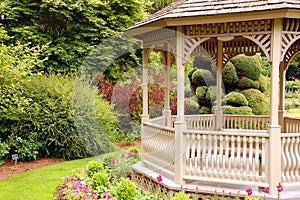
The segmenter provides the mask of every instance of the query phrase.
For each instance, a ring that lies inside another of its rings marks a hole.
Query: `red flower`
[[[252,189],[250,188],[249,187],[246,191],[249,196],[253,195],[252,194]]]
[[[278,193],[282,192],[283,191],[283,187],[279,182],[279,186],[278,184],[277,189]]]
[[[158,176],[156,177],[158,178],[156,178],[158,182],[162,182],[162,176],[160,175]]]
[[[269,193],[269,189],[267,188],[263,188],[262,191],[264,193]]]

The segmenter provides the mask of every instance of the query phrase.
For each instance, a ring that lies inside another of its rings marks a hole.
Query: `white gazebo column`
[[[271,54],[272,61],[271,78],[271,95],[270,93],[271,99],[270,111],[269,144],[268,169],[269,175],[268,173],[269,183],[269,193],[273,195],[277,195],[277,190],[276,186],[281,182],[281,135],[280,137],[281,132],[281,128],[278,122],[278,107],[279,99],[278,101],[279,93],[279,72],[281,49],[281,41],[282,23],[281,19],[274,19],[273,29],[272,33]]]
[[[147,121],[149,120],[148,105],[148,62],[151,49],[143,48],[143,63],[142,78],[143,86],[142,84],[143,98],[143,111],[141,119],[142,117],[142,122]]]
[[[172,126],[171,121],[171,117],[170,100],[170,77],[171,59],[171,54],[169,45],[167,45],[166,59],[165,68],[165,84],[164,105],[163,116],[167,117],[166,118],[166,126],[170,127]]]
[[[223,120],[223,116],[221,104],[222,88],[222,78],[223,60],[223,42],[220,40],[218,40],[217,59],[217,71],[216,69],[217,75],[217,95],[216,99],[217,103],[215,112],[216,116],[216,120],[215,129],[216,130],[218,131],[222,129],[223,125],[222,126]]]
[[[279,67],[280,72],[279,77],[279,90],[280,94],[279,95],[279,107],[278,116],[279,124],[281,127],[281,132],[283,132],[285,131],[284,118],[286,113],[285,106],[285,79],[286,73],[284,61],[280,63],[280,69]]]
[[[174,182],[177,184],[184,184],[183,175],[184,177],[185,169],[185,160],[184,158],[187,144],[186,143],[185,136],[184,138],[183,132],[186,128],[186,123],[184,117],[184,83],[185,79],[184,72],[185,71],[183,61],[184,42],[183,27],[178,25],[177,30],[177,43],[176,41],[177,48],[176,53],[177,75],[177,117],[175,123],[175,143],[174,141],[175,149],[174,154],[175,168],[175,173]]]

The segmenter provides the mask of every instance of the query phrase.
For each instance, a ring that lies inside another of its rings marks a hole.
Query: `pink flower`
[[[80,181],[78,181],[74,183],[72,187],[75,189],[76,189],[81,186],[81,185]]]
[[[158,182],[162,182],[162,176],[160,175],[156,177],[156,178]]]
[[[269,193],[269,189],[267,188],[263,188],[262,191],[264,193]]]
[[[112,196],[106,191],[102,193],[101,196],[104,197],[105,197],[109,200],[113,199],[112,198]]]
[[[125,154],[121,154],[120,156],[121,158],[125,158],[127,156]]]
[[[84,190],[88,190],[89,189],[88,185],[86,185],[82,186],[84,185],[80,186],[80,189]]]
[[[71,177],[67,176],[64,177],[67,182],[69,182],[73,179]]]
[[[77,175],[72,178],[75,180],[79,180],[79,175],[78,177]]]
[[[249,187],[246,191],[249,196],[253,195],[252,194],[252,189],[250,188]]]
[[[116,158],[112,158],[111,161],[112,164],[114,164],[118,161],[117,160]]]
[[[130,152],[132,151],[128,152],[128,157],[131,157],[136,155],[136,153],[134,152]]]
[[[98,195],[95,193],[93,193],[92,196],[93,199],[97,197]]]
[[[87,199],[89,198],[89,193],[84,193],[83,196],[86,200]]]
[[[63,187],[63,189],[67,188],[69,185],[70,184],[65,184]]]
[[[282,192],[283,191],[283,187],[279,182],[279,186],[278,184],[277,189],[278,193]]]

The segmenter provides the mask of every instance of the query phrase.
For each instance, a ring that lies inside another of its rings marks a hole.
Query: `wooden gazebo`
[[[219,186],[224,188],[228,187],[235,188],[245,187],[269,188],[269,197],[276,197],[277,193],[276,187],[280,182],[285,188],[282,198],[300,198],[300,119],[286,117],[284,107],[285,85],[285,73],[292,58],[300,49],[300,0],[178,0],[172,4],[134,25],[127,30],[128,35],[143,41],[143,104],[142,127],[142,161],[133,167],[135,178],[137,182],[143,177],[148,177],[160,174],[164,177],[163,184],[170,188],[192,190],[204,188],[206,192],[213,192]],[[267,57],[271,64],[270,116],[243,116],[223,115],[221,107],[221,97],[222,71],[224,66],[230,59],[239,54],[253,54],[260,53]],[[203,48],[210,55],[216,63],[217,73],[217,105],[214,114],[206,115],[184,115],[184,77],[186,60],[193,52]],[[154,119],[149,119],[148,106],[148,60],[151,50],[160,51],[163,56],[166,67],[165,98],[164,108],[162,116]],[[170,67],[176,61],[177,71],[177,96],[178,100],[176,117],[171,115],[169,101]],[[237,130],[232,123],[241,125]]]

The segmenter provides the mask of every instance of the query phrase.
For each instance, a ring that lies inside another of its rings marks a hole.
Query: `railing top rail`
[[[207,134],[216,135],[233,136],[244,136],[259,137],[263,137],[267,138],[269,137],[269,133],[268,135],[267,131],[256,131],[236,130],[232,130],[224,131],[226,130],[220,131],[214,131],[190,130],[186,130],[185,129],[184,134]]]
[[[167,117],[164,116],[159,116],[161,117],[157,117],[149,120],[151,122],[152,122],[164,119]]]
[[[271,116],[267,115],[237,115],[225,114],[222,116],[227,117],[246,117],[249,118],[247,117],[254,118],[268,118]]]
[[[300,120],[300,118],[296,117],[286,117],[285,115],[284,119],[295,120]]]
[[[199,114],[197,115],[185,115],[185,117],[203,117],[201,116],[206,117],[212,117],[216,115],[214,114]],[[178,116],[176,116],[176,115],[172,115],[173,118]]]
[[[279,136],[281,136],[281,138],[292,137],[299,137],[300,135],[300,133],[283,133]]]
[[[168,127],[156,124],[149,122],[143,122],[143,125],[148,126],[155,128],[157,128],[168,131],[173,132],[175,132],[175,129],[173,128]]]

